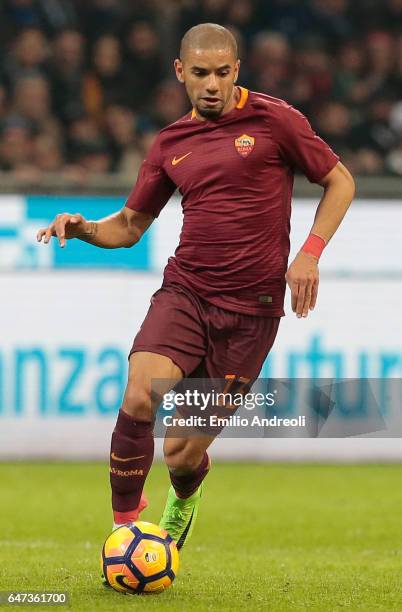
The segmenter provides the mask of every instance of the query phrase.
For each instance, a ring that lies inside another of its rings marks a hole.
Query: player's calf
[[[139,514],[147,505],[147,500],[142,495],[145,480],[152,464],[154,452],[153,422],[137,420],[122,410],[120,410],[112,437],[110,457],[110,480],[112,491],[112,504],[115,526],[138,520]]]
[[[203,486],[203,481],[210,468],[210,460],[208,454],[204,451],[201,461],[194,465],[194,460],[187,455],[188,461],[180,464],[180,457],[186,457],[184,449],[175,456],[171,454],[166,457],[172,486],[170,487],[164,511],[159,525],[166,530],[176,542],[178,549],[182,548],[191,536],[198,513],[199,505],[201,499]]]
[[[190,497],[197,489],[207,474],[210,468],[210,459],[206,451],[200,452],[192,446],[191,441],[187,440],[183,440],[183,445],[179,445],[176,451],[167,452],[165,447],[165,461],[167,465],[171,482],[177,496],[184,499]]]
[[[154,448],[153,427],[155,411],[161,399],[152,392],[152,378],[166,380],[167,390],[171,388],[176,380],[180,379],[182,375],[180,369],[168,358],[162,355],[145,352],[135,352],[130,356],[129,378],[123,402],[112,437],[110,457],[110,479],[112,491],[112,503],[115,526],[138,520],[140,511],[148,504],[142,493],[145,481],[153,460]]]

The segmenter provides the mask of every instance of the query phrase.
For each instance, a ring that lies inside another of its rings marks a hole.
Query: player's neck
[[[239,87],[234,85],[232,95],[228,103],[224,108],[221,115],[225,115],[232,111],[235,107],[236,108],[240,100],[241,95],[241,91]]]

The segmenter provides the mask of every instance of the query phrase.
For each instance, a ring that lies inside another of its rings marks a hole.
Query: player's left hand
[[[313,310],[316,303],[318,292],[319,280],[318,259],[310,254],[300,251],[295,258],[289,267],[285,277],[291,291],[291,301],[292,309],[296,314],[298,318],[307,317],[309,310]]]

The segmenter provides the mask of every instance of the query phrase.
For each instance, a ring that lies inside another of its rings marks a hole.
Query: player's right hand
[[[73,214],[67,213],[63,213],[56,216],[53,222],[46,228],[41,228],[37,234],[37,241],[39,242],[43,241],[46,245],[50,241],[51,237],[57,237],[61,247],[65,247],[67,238],[68,239],[80,237],[88,231],[90,224],[80,213]]]

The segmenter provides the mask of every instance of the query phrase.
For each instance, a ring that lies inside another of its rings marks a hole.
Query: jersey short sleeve
[[[306,117],[292,106],[287,105],[283,107],[273,123],[274,136],[279,147],[280,153],[285,162],[291,167],[300,169],[311,182],[318,182],[335,167],[339,159],[326,142],[325,142],[315,133]]]
[[[158,217],[162,209],[175,191],[176,186],[167,175],[162,166],[160,146],[160,139],[158,135],[155,141],[140,168],[135,186],[128,199],[125,206],[133,210],[149,214],[154,217]]]

